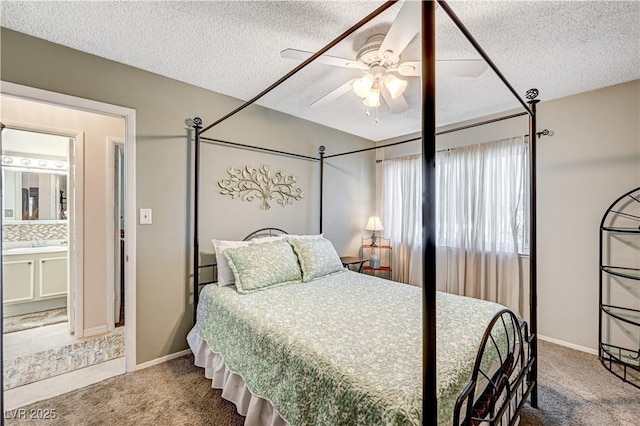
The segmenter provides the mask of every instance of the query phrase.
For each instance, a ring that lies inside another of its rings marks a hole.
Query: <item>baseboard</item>
[[[578,345],[570,343],[556,339],[540,335],[538,335],[538,339],[545,341],[573,349],[591,354],[598,355],[598,351],[597,350]]]
[[[108,333],[109,331],[107,325],[100,325],[102,326],[98,326],[86,329],[83,330],[83,338],[99,335]]]
[[[139,370],[163,363],[173,359],[181,357],[185,355],[192,354],[190,349],[185,350],[168,355],[149,361],[136,365],[135,370]]]

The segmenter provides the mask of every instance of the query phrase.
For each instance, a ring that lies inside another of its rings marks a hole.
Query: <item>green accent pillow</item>
[[[288,238],[288,240],[293,247],[298,258],[302,272],[302,281],[307,282],[320,277],[336,272],[345,270],[342,263],[332,243],[328,240],[323,238],[311,239],[306,239]]]
[[[270,287],[293,283],[300,283],[302,277],[297,258],[290,244],[285,240],[226,249],[223,254],[227,260],[235,278],[235,283],[238,293],[245,294]]]

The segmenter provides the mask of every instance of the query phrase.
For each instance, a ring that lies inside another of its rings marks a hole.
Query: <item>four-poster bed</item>
[[[531,174],[530,301],[530,321],[528,325],[506,309],[499,309],[491,313],[491,320],[481,322],[488,325],[479,339],[473,369],[469,375],[470,379],[461,391],[450,414],[456,424],[476,424],[480,422],[491,424],[515,424],[525,400],[530,397],[532,406],[537,407],[536,280],[536,202],[535,173],[536,137],[531,137],[530,142]],[[435,183],[436,122],[435,117],[435,2],[423,2],[422,7],[422,102],[423,222],[423,252],[422,327],[421,345],[422,349],[421,412],[405,417],[397,413],[395,421],[414,423],[419,420],[423,424],[449,424],[449,419],[438,419],[438,387],[436,341],[436,300],[442,299],[431,284],[435,282]],[[396,2],[390,1],[384,4],[265,90],[228,114],[203,128],[201,119],[195,118],[192,125],[195,131],[194,230],[194,319],[196,324],[190,335],[190,344],[195,353],[201,351],[201,336],[197,336],[198,342],[193,346],[192,341],[199,321],[210,314],[204,308],[214,304],[217,296],[238,299],[227,289],[220,291],[209,288],[205,304],[199,305],[201,283],[199,279],[199,270],[212,265],[200,265],[200,253],[198,217],[199,204],[200,142],[230,145],[320,162],[320,206],[319,233],[323,232],[323,185],[324,163],[326,159],[381,148],[374,147],[341,153],[326,155],[324,146],[319,147],[319,158],[205,137],[201,135],[252,104]],[[445,2],[438,3],[523,107],[525,111],[488,121],[493,122],[525,115],[529,115],[529,135],[536,135],[536,89],[527,92],[528,104],[523,101]],[[284,419],[278,415],[278,406],[271,406],[271,423],[276,424]],[[284,350],[276,345],[273,350]],[[212,321],[222,321],[219,316]],[[344,276],[346,272],[335,272]],[[296,285],[295,293],[301,288]]]

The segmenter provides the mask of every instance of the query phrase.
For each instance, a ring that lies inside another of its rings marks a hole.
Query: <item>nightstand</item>
[[[364,263],[368,260],[357,257],[349,256],[343,256],[345,257],[340,257],[340,259],[344,267],[346,267],[351,270],[358,272],[362,272]]]
[[[366,238],[362,238],[362,245],[359,253],[360,257],[367,260],[375,255],[378,260],[374,266],[370,262],[362,268],[365,273],[371,274],[377,276],[387,277],[391,280],[391,273],[392,269],[391,264],[392,260],[391,255],[392,248],[390,243],[390,239],[378,236],[376,240],[376,245],[373,245],[370,237]]]

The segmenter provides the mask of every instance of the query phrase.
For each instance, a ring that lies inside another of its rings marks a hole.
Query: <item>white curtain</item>
[[[523,137],[508,139],[438,152],[436,159],[436,197],[437,289],[444,291],[501,303],[518,313],[520,309],[520,275],[517,249],[525,244],[526,183],[528,159],[528,150]],[[383,185],[382,198],[383,202],[382,219],[386,236],[390,238],[392,247],[392,280],[421,286],[422,252],[421,220],[422,180],[421,160],[419,155],[385,160],[382,175]]]
[[[437,242],[438,288],[451,293],[469,296],[500,303],[520,313],[520,277],[518,259],[518,236],[523,227],[524,197],[528,153],[523,136],[440,152],[436,156]]]
[[[422,251],[421,247],[422,239],[421,231],[422,199],[422,181],[421,160],[420,155],[387,160],[384,163],[382,175],[383,184],[382,201],[383,199],[382,222],[385,229],[384,234],[389,238],[392,247],[391,256],[392,269],[391,280],[417,285],[422,283]]]

